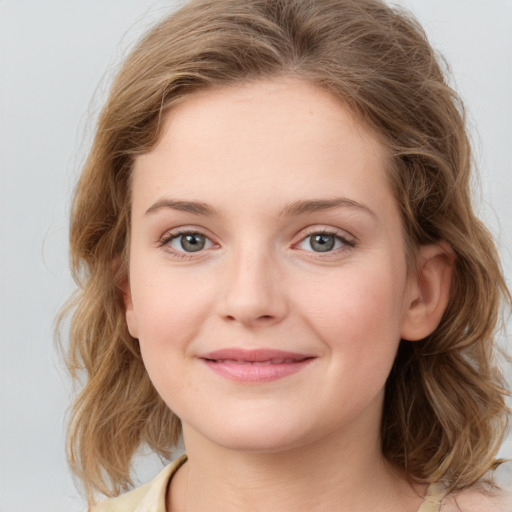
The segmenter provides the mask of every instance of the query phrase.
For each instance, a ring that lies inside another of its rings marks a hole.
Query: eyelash
[[[315,235],[323,235],[333,237],[336,242],[341,242],[341,247],[323,252],[321,251],[315,251],[311,250],[305,252],[311,253],[312,257],[323,259],[338,255],[342,251],[354,248],[356,246],[356,242],[353,238],[349,238],[346,233],[341,234],[339,230],[324,228],[311,228],[303,234],[299,242],[294,244],[294,247],[306,242],[308,238],[310,238]]]
[[[314,235],[323,235],[333,237],[335,241],[339,242],[343,245],[333,250],[329,250],[324,252],[320,251],[304,251],[312,254],[316,258],[327,258],[330,256],[337,255],[341,251],[356,247],[356,242],[345,234],[341,235],[339,231],[331,229],[323,228],[317,229],[312,228],[305,232],[299,241],[292,246],[295,248],[300,244],[306,242],[306,240]],[[166,233],[159,241],[159,247],[166,248],[171,253],[173,258],[183,260],[189,260],[194,258],[194,252],[179,251],[171,248],[169,243],[186,235],[200,235],[210,242],[214,246],[216,245],[210,238],[199,230],[190,230],[187,229],[178,231]],[[204,252],[204,247],[197,251],[198,255]]]
[[[215,245],[210,239],[210,238],[199,230],[186,229],[175,232],[169,232],[164,235],[159,241],[159,247],[167,249],[169,253],[171,253],[173,258],[183,260],[189,260],[194,258],[194,252],[184,252],[175,250],[170,247],[170,243],[174,240],[178,239],[183,236],[188,235],[198,235],[202,236],[211,243]],[[196,252],[201,253],[205,250],[202,249]]]

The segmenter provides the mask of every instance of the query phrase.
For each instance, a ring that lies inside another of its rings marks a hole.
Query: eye
[[[195,232],[183,232],[170,235],[170,236],[165,242],[173,251],[191,253],[211,248],[213,245],[212,241],[203,234]]]
[[[354,243],[339,235],[334,233],[324,232],[315,232],[305,237],[296,247],[302,250],[311,251],[319,253],[323,253],[335,251],[344,247],[345,246],[353,247]]]

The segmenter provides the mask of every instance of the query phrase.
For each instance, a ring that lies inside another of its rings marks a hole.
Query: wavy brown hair
[[[130,464],[135,451],[143,445],[168,458],[180,435],[180,422],[156,393],[144,368],[138,344],[126,330],[120,285],[127,275],[130,216],[130,177],[134,157],[149,151],[158,140],[163,116],[179,101],[200,90],[285,75],[292,76],[331,92],[378,136],[391,155],[389,169],[391,184],[401,211],[410,261],[414,262],[414,251],[423,244],[445,241],[456,255],[451,300],[436,332],[419,342],[402,341],[387,384],[381,431],[383,454],[421,483],[445,480],[451,489],[461,489],[474,483],[493,463],[507,423],[504,382],[496,362],[495,335],[501,304],[511,304],[491,235],[473,213],[470,195],[471,155],[461,101],[446,81],[443,61],[435,54],[419,24],[408,14],[375,0],[193,0],[152,28],[128,55],[115,80],[98,122],[95,139],[76,188],[70,230],[72,270],[79,288],[63,312],[72,312],[67,363],[74,378],[83,385],[73,405],[68,438],[68,455],[73,472],[83,481],[90,502],[95,490],[113,496],[130,486]]]

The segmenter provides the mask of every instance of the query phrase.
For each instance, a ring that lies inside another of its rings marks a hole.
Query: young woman
[[[68,450],[73,471],[83,480],[91,507],[97,491],[113,497],[130,487],[130,461],[142,444],[168,458],[182,434],[187,454],[165,468],[152,483],[94,506],[95,511],[386,511],[401,512],[511,510],[511,494],[495,477],[508,468],[495,459],[507,423],[506,390],[495,359],[494,339],[500,305],[510,300],[491,237],[472,212],[469,185],[471,159],[461,102],[449,86],[422,30],[411,17],[376,0],[194,0],[154,27],[125,60],[100,117],[95,140],[76,191],[71,226],[73,269],[80,287],[75,297],[68,365],[76,377],[86,379],[72,411]]]

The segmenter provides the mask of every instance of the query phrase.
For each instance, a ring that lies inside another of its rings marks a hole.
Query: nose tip
[[[287,302],[285,298],[285,290],[277,265],[267,257],[251,255],[250,261],[239,260],[237,264],[231,265],[228,277],[225,282],[225,288],[220,313],[223,318],[227,321],[253,327],[258,326],[267,326],[280,322],[287,312]]]

